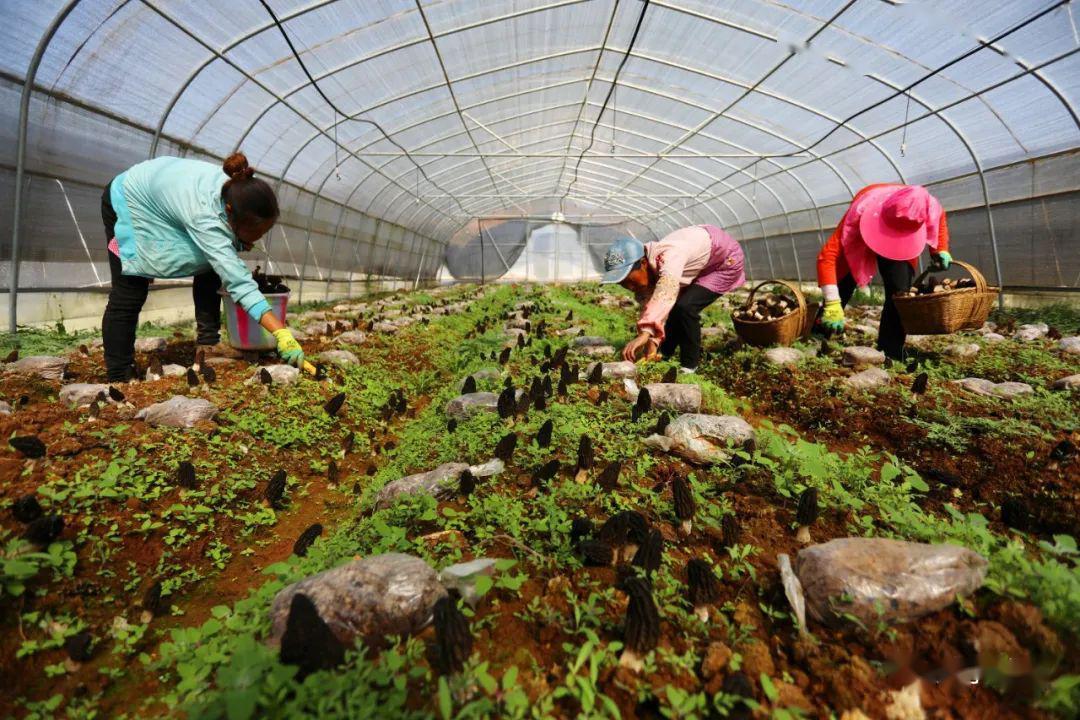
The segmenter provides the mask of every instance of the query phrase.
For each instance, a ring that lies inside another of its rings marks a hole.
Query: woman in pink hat
[[[822,324],[827,329],[838,331],[844,328],[844,309],[856,288],[868,285],[876,270],[881,273],[886,297],[880,321],[877,348],[893,359],[902,359],[906,336],[892,299],[894,294],[908,289],[913,281],[919,255],[928,246],[935,266],[946,270],[951,263],[946,215],[939,202],[924,187],[892,184],[874,184],[860,190],[834,232],[819,253],[817,264],[818,282],[824,297]]]

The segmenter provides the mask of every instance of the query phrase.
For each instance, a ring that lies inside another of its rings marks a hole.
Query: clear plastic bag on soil
[[[169,400],[151,405],[139,411],[136,415],[136,419],[141,419],[154,426],[191,427],[204,420],[211,420],[218,413],[218,408],[212,403],[205,399],[180,396],[173,396]]]
[[[949,544],[934,545],[879,538],[841,538],[800,550],[795,561],[795,572],[803,587],[807,607],[813,618],[828,625],[841,625],[853,616],[868,627],[875,627],[878,622],[905,622],[942,609],[954,602],[957,596],[970,594],[982,586],[987,570],[987,560],[969,549]]]

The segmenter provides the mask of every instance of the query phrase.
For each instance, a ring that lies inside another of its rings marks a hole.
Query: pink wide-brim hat
[[[864,243],[877,255],[893,260],[910,260],[918,256],[931,239],[928,235],[928,226],[932,218],[940,213],[940,204],[923,186],[903,186],[891,193],[882,193],[870,199],[859,220],[859,230]]]

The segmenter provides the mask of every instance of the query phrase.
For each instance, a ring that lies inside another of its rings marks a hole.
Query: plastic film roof
[[[33,83],[46,105],[33,107],[26,167],[60,165],[72,176],[109,176],[132,158],[103,137],[54,155],[50,142],[69,130],[50,121],[48,102],[74,104],[90,115],[103,114],[150,133],[146,156],[178,152],[221,157],[240,147],[259,171],[335,204],[444,243],[477,218],[547,217],[560,211],[568,221],[601,224],[634,221],[658,235],[682,225],[709,222],[736,229],[740,237],[797,236],[791,221],[819,229],[836,219],[830,209],[870,182],[932,183],[963,177],[982,179],[988,169],[1075,150],[1080,144],[1080,63],[1075,4],[1050,0],[942,0],[934,3],[864,0],[272,0],[267,2],[318,86],[313,85],[262,1],[188,2],[177,0],[0,0],[0,75],[22,85],[36,49],[43,53]],[[19,119],[9,101],[3,115],[4,163],[12,163]],[[959,206],[991,205],[990,189],[980,182]],[[1077,189],[1065,172],[1047,192]],[[798,242],[815,249],[821,233]]]

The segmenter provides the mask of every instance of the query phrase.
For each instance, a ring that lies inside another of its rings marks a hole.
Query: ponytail
[[[223,171],[229,178],[224,184],[221,192],[223,201],[231,207],[231,218],[234,224],[239,226],[263,224],[267,221],[276,221],[280,213],[276,196],[270,185],[264,181],[253,177],[255,171],[248,163],[246,156],[240,152],[235,152],[223,161]]]

